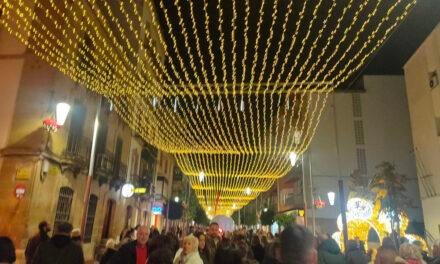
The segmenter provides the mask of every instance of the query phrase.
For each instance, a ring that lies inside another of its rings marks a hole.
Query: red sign
[[[26,185],[24,184],[16,184],[14,191],[14,194],[17,199],[21,199],[25,196],[26,190]]]

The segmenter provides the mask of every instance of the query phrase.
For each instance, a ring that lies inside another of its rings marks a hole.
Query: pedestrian
[[[402,243],[404,244],[400,245],[399,252],[399,256],[405,260],[407,264],[421,264],[425,263],[422,258],[422,256],[417,247],[417,246],[407,243]]]
[[[369,260],[364,251],[360,248],[360,244],[358,244],[358,242],[354,240],[349,240],[348,243],[346,256],[346,263],[349,264],[366,264],[370,261]]]
[[[208,250],[209,254],[211,260],[215,259],[216,253],[222,239],[221,237],[218,223],[214,222],[213,222],[209,225],[208,232],[208,233],[206,237],[206,246]]]
[[[176,264],[203,264],[203,262],[201,258],[200,257],[198,250],[198,239],[192,235],[188,235],[190,236],[186,236],[183,240],[183,247],[178,250],[175,256],[173,263]]]
[[[429,264],[440,264],[440,240],[436,240],[433,242],[432,251],[432,256],[428,263]]]
[[[294,224],[288,226],[283,230],[279,236],[280,237],[281,251],[281,258],[283,264],[317,264],[317,255],[316,251],[313,247],[313,236],[307,229],[302,226]]]
[[[120,242],[118,246],[119,247],[123,246],[123,245],[133,241],[135,240],[135,229],[131,228],[130,228],[128,229],[127,229],[124,235],[124,236]]]
[[[423,248],[422,242],[418,240],[414,241],[413,240],[412,244],[417,247],[422,256],[422,258],[426,263],[427,261],[427,263],[432,261],[432,259],[428,256],[428,252],[424,251]]]
[[[100,264],[105,264],[110,263],[110,260],[115,253],[117,252],[115,248],[115,241],[111,238],[107,240],[106,245],[106,250],[103,256],[101,257]]]
[[[123,244],[110,260],[110,264],[143,264],[147,263],[149,252],[148,244],[147,244],[149,236],[149,231],[147,226],[139,226],[137,230],[136,236],[136,240]]]
[[[262,263],[265,264],[280,264],[282,263],[281,252],[281,245],[279,241],[277,240],[275,240],[275,241],[269,244],[268,243],[267,249],[265,253],[264,259]]]
[[[0,263],[6,263],[4,264],[10,263],[14,263],[16,260],[15,248],[13,243],[11,239],[10,238],[5,236],[1,236],[0,239]]]
[[[160,235],[155,241],[153,241],[151,246],[150,247],[150,252],[149,256],[148,261],[149,264],[172,264],[173,262],[174,254],[172,250],[173,245],[171,240],[170,237],[164,235]],[[154,247],[155,249],[152,248]]]
[[[345,262],[345,258],[340,249],[337,243],[334,239],[330,238],[327,239],[323,241],[322,241],[318,247],[318,263],[321,264],[344,264]]]
[[[214,257],[214,263],[217,264],[242,264],[242,259],[243,253],[246,254],[246,252],[241,252],[233,247],[231,242],[229,239],[225,238],[219,242],[218,248]]]
[[[394,243],[390,237],[385,237],[382,241],[382,245],[377,249],[376,258],[375,256],[374,264],[392,264],[388,261],[390,261],[391,257],[392,256],[396,257],[398,255],[396,249],[394,245]]]
[[[198,245],[199,254],[204,264],[209,264],[213,263],[211,259],[210,258],[209,252],[206,246],[206,238],[205,234],[201,232],[197,232],[196,234],[196,238],[197,236],[199,242]]]
[[[55,231],[55,235],[49,240],[41,243],[36,252],[32,263],[39,264],[84,264],[84,257],[82,249],[76,244],[72,241],[70,236],[72,229],[72,224],[65,222],[63,222],[58,224]]]
[[[31,238],[29,240],[26,246],[25,253],[26,263],[28,264],[32,264],[33,258],[37,249],[40,244],[41,243],[50,239],[49,235],[48,234],[51,230],[50,226],[49,225],[46,221],[43,221],[39,223],[38,228],[38,233],[36,234]]]
[[[263,261],[265,252],[264,247],[262,246],[259,238],[258,235],[254,235],[252,239],[252,252],[255,259],[260,263]]]
[[[76,228],[72,230],[71,234],[71,238],[73,242],[82,248],[82,243],[81,230],[78,228]]]

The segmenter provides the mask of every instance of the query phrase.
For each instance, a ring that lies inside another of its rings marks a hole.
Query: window
[[[114,175],[117,179],[120,175],[121,161],[122,149],[123,143],[122,139],[118,137],[116,143],[114,161]]]
[[[138,164],[139,158],[138,151],[135,149],[132,150],[131,165],[131,171],[130,169],[131,176],[133,180],[137,180],[138,179],[134,177],[138,177]]]
[[[364,145],[365,143],[364,137],[363,122],[362,120],[355,120],[354,123],[355,141],[356,144],[359,145]]]
[[[356,93],[354,93],[352,94],[353,112],[353,116],[356,117],[362,117],[362,112],[361,101],[360,94]]]
[[[96,195],[91,194],[90,196],[87,213],[86,224],[85,228],[84,241],[85,243],[89,243],[91,240],[93,231],[93,227],[95,216],[97,206],[98,198]]]
[[[77,154],[80,149],[81,138],[83,134],[83,130],[86,114],[86,109],[83,104],[76,100],[75,101],[72,113],[72,117],[70,123],[68,139],[66,152],[70,154]]]
[[[367,173],[366,156],[365,149],[357,149],[357,161],[358,169],[360,173],[365,175]]]
[[[70,214],[74,191],[71,188],[67,187],[61,187],[60,190],[59,195],[56,212],[54,226],[54,231],[60,222],[68,222],[70,218]]]

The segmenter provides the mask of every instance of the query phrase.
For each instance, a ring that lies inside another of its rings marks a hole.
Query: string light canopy
[[[310,143],[329,94],[336,88],[348,83],[415,5],[416,0],[345,0],[287,1],[273,0],[251,1],[202,0],[150,1],[129,0],[121,1],[87,0],[81,1],[59,0],[4,0],[1,24],[38,56],[74,80],[111,100],[118,114],[147,141],[164,151],[174,154],[181,169],[187,175],[202,204],[212,214],[228,214],[240,208],[269,188],[276,179],[285,175]]]

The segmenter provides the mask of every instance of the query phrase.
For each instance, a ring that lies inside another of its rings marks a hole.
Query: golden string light
[[[179,167],[188,177],[203,207],[211,214],[229,214],[243,206],[273,185],[274,181],[289,172],[291,168],[289,153],[300,155],[310,144],[328,97],[334,89],[346,84],[384,42],[393,30],[409,13],[417,0],[385,1],[381,0],[317,1],[293,1],[265,0],[258,2],[247,0],[241,2],[220,0],[210,1],[137,1],[133,0],[117,1],[92,0],[80,1],[58,0],[4,0],[1,25],[43,60],[74,80],[112,101],[117,112],[128,125],[147,141],[164,151],[174,154]]]

